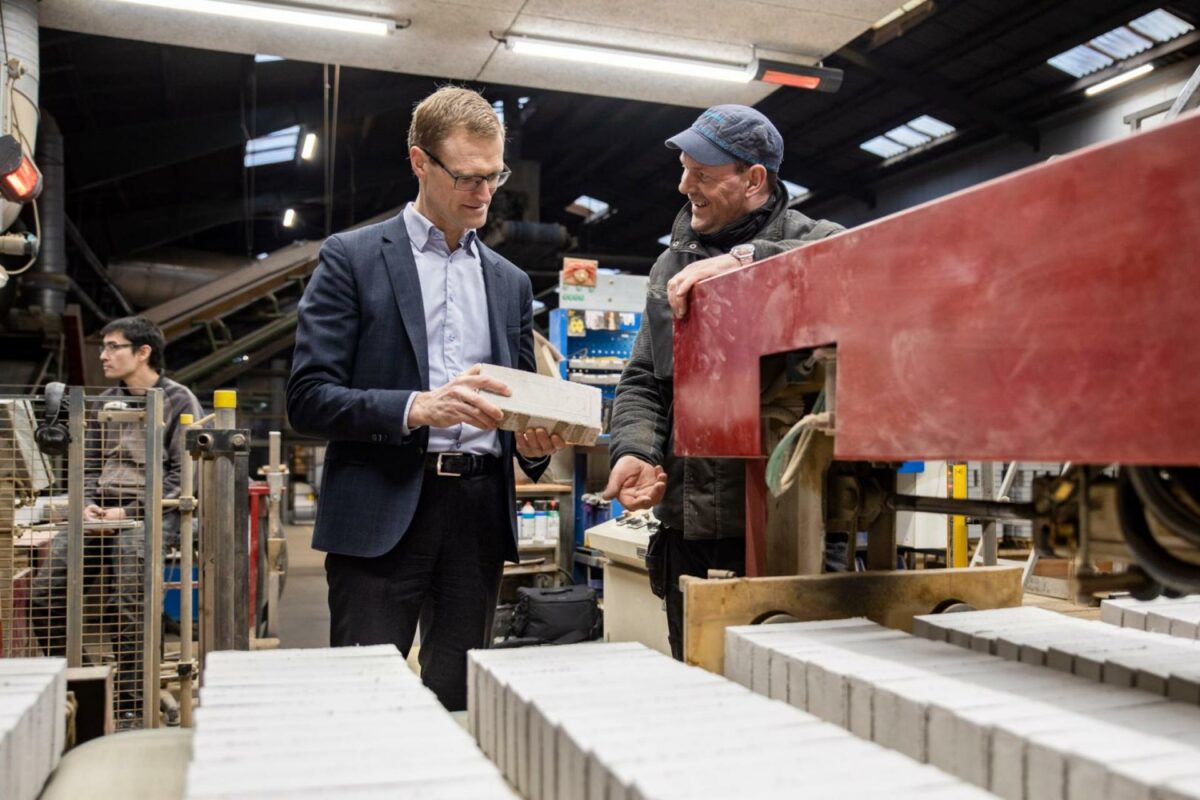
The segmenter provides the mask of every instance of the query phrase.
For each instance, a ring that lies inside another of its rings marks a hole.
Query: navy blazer
[[[329,439],[313,539],[314,549],[359,557],[377,557],[390,551],[401,539],[411,523],[420,496],[428,437],[427,426],[402,436],[403,416],[411,393],[429,389],[428,350],[424,309],[418,273],[403,218],[399,214],[384,222],[334,235],[323,244],[316,269],[301,298],[292,370],[287,389],[287,410],[292,428],[301,433]],[[534,371],[531,282],[523,271],[479,242],[490,325],[492,364]],[[507,514],[512,536],[506,547],[506,559],[517,561],[513,433],[499,431],[504,478],[510,488]],[[536,481],[549,463],[547,458],[530,461],[516,454],[525,472]]]

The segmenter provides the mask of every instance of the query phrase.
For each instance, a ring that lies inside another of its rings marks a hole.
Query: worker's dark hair
[[[132,344],[135,351],[143,346],[150,346],[149,367],[161,373],[165,366],[164,354],[166,343],[161,329],[154,323],[143,317],[135,316],[115,319],[104,326],[101,332],[101,336],[113,333],[120,333]]]

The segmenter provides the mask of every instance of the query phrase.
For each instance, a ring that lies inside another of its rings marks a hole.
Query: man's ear
[[[424,180],[425,173],[429,166],[428,158],[422,149],[416,146],[411,146],[408,153],[412,170],[415,176],[419,179]]]
[[[748,178],[747,195],[754,195],[764,190],[767,182],[767,169],[762,165],[756,164],[750,166],[748,172]]]
[[[144,344],[138,347],[135,354],[139,361],[148,363],[152,353],[152,349],[150,345]]]

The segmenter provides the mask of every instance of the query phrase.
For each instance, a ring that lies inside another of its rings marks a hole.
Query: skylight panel
[[[888,158],[906,151],[909,148],[885,136],[877,136],[859,145],[861,149],[865,150],[882,158]]]
[[[793,200],[797,198],[808,194],[810,190],[806,187],[784,179],[781,179],[788,193],[789,200]]]
[[[1193,30],[1194,26],[1165,10],[1158,9],[1129,22],[1129,28],[1160,43],[1165,43]]]
[[[1104,53],[1085,45],[1079,45],[1048,60],[1048,64],[1076,78],[1080,78],[1114,64],[1114,60]]]
[[[583,217],[585,223],[595,221],[604,217],[609,211],[611,205],[601,200],[585,195],[581,195],[564,209],[570,213]]]
[[[940,138],[956,131],[955,127],[929,115],[923,115],[910,121],[906,126],[934,138]]]
[[[918,131],[906,125],[901,125],[889,131],[885,134],[888,138],[898,142],[908,148],[916,147],[931,141],[932,137]]]
[[[1154,42],[1129,29],[1122,26],[1093,39],[1090,43],[1093,47],[1109,55],[1118,60],[1123,60],[1146,50],[1153,46]]]
[[[244,163],[246,167],[252,167],[289,161],[295,158],[300,129],[300,125],[295,125],[248,141],[245,148]]]

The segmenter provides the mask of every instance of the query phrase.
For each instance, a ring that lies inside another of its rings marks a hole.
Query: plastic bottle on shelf
[[[519,541],[524,543],[531,542],[534,537],[535,525],[535,510],[532,502],[526,501],[521,508],[520,515],[520,522],[518,534]]]
[[[539,501],[535,503],[535,524],[534,541],[539,545],[544,544],[547,538],[547,524],[548,520],[547,505],[545,501]]]
[[[549,545],[555,545],[558,543],[560,534],[560,517],[557,501],[550,501],[547,516],[547,526],[546,539],[545,543]]]

